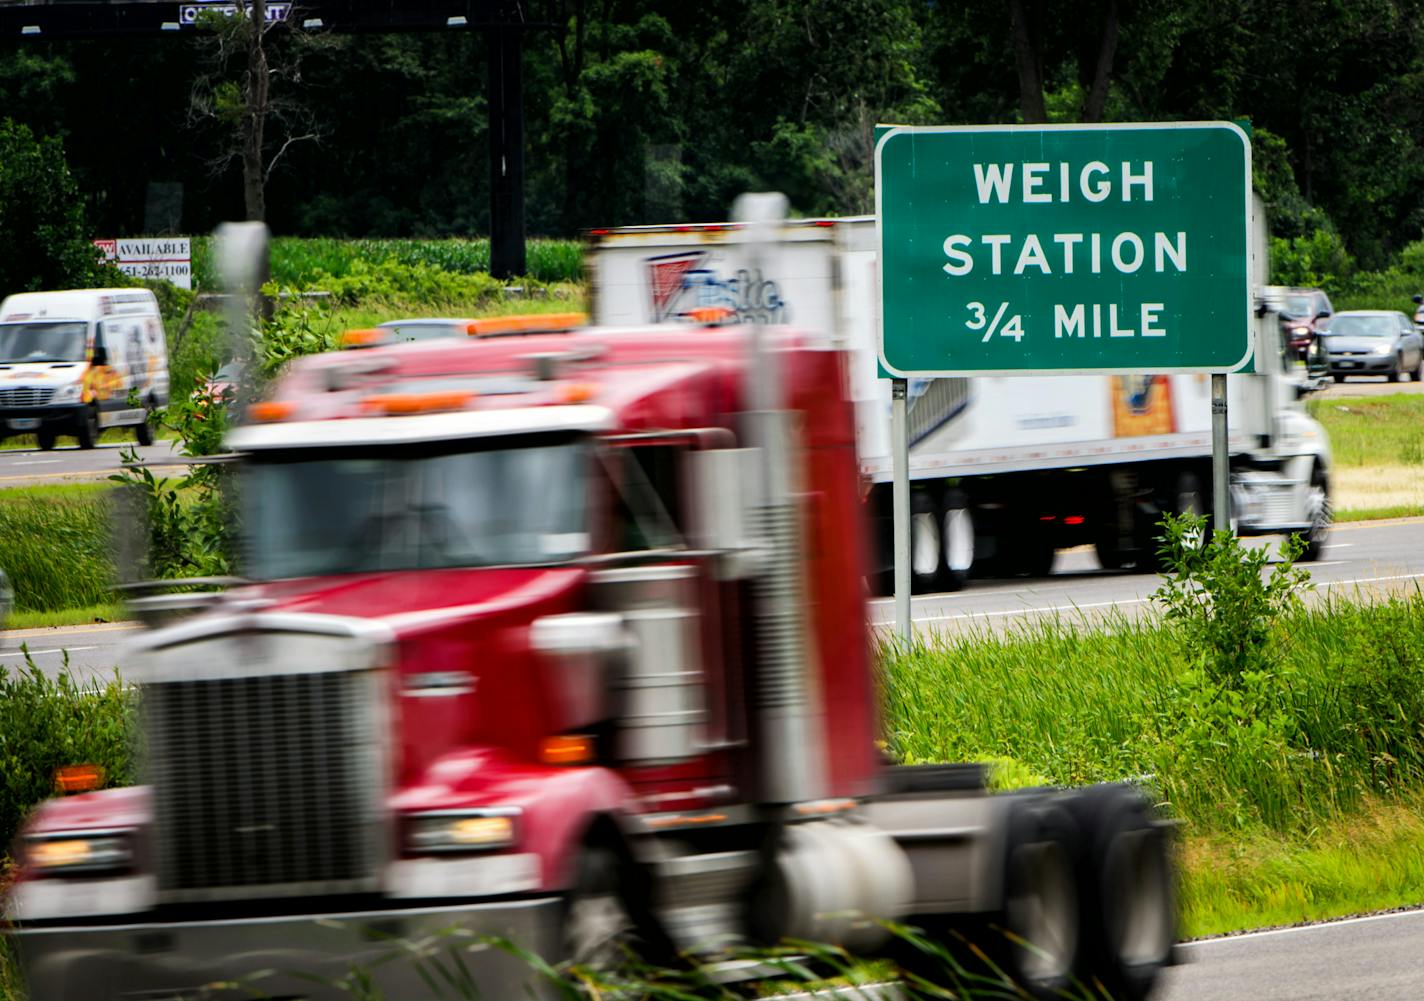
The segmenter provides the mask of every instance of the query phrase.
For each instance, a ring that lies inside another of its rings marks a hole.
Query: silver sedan
[[[1348,375],[1386,375],[1391,383],[1411,374],[1416,381],[1424,381],[1424,339],[1404,313],[1384,310],[1359,310],[1337,313],[1329,322],[1329,328],[1320,334],[1328,357],[1330,373],[1336,382],[1343,382]]]

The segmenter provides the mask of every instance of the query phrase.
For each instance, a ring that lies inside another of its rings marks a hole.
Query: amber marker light
[[[466,332],[471,336],[482,337],[519,334],[564,332],[587,325],[587,315],[582,312],[533,314],[496,317],[472,321],[466,325]]]
[[[392,416],[431,413],[463,409],[473,397],[473,393],[466,391],[439,391],[441,392],[376,394],[361,400],[361,408],[368,412],[380,413]]]
[[[56,790],[64,794],[93,791],[102,787],[104,779],[104,771],[101,766],[89,764],[63,766],[55,770],[54,781]]]
[[[594,759],[592,740],[586,736],[576,735],[559,735],[547,738],[542,742],[540,756],[542,761],[549,764],[581,764]]]
[[[290,418],[296,410],[295,403],[283,401],[264,401],[250,405],[247,411],[249,419],[254,422],[263,423],[279,422]]]
[[[386,343],[392,338],[388,331],[377,328],[369,328],[367,329],[357,329],[345,331],[341,336],[340,343],[343,348],[360,348],[371,347]]]

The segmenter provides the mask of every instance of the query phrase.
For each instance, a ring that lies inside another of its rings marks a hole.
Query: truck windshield
[[[516,442],[506,438],[442,451],[375,453],[369,450],[294,450],[248,463],[240,490],[246,533],[246,573],[259,580],[376,571],[557,563],[585,552],[589,544],[586,514],[590,452],[586,440],[542,437]]]
[[[33,362],[77,362],[85,359],[87,324],[83,322],[17,322],[0,324],[0,363]]]

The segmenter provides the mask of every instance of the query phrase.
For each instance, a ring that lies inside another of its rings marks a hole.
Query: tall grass
[[[434,240],[301,238],[281,237],[272,240],[270,254],[272,279],[281,285],[305,286],[320,274],[344,278],[358,259],[371,263],[390,261],[409,266],[422,265],[454,273],[472,274],[489,272],[491,246],[487,238]],[[532,239],[526,242],[527,276],[543,283],[579,282],[582,266],[582,244],[572,240]],[[192,242],[194,285],[206,289],[217,287],[212,262],[211,237],[197,237]]]
[[[1424,395],[1400,393],[1384,396],[1311,400],[1308,404],[1308,412],[1324,425],[1329,435],[1332,453],[1336,463],[1349,466],[1424,465]]]
[[[96,485],[0,491],[0,566],[9,576],[15,591],[15,608],[21,611],[47,611],[102,604],[111,600],[110,589],[113,579],[106,486]]]
[[[904,651],[889,647],[882,654],[888,739],[893,753],[910,762],[1010,758],[1030,772],[1063,784],[1148,777],[1170,810],[1197,830],[1299,830],[1348,811],[1364,796],[1396,797],[1418,787],[1424,770],[1424,594],[1367,605],[1332,599],[1292,613],[1282,622],[1282,657],[1267,685],[1273,697],[1256,705],[1229,688],[1216,688],[1189,668],[1190,657],[1174,630],[1154,620],[1110,619],[1107,630],[1061,619],[1042,622],[1007,635],[959,634],[936,637]]]

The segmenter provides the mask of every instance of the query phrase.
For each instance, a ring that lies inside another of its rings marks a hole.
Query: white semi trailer
[[[1164,512],[1211,512],[1210,377],[1205,375],[1075,376],[924,379],[909,381],[912,500],[912,581],[917,592],[959,589],[973,576],[1045,575],[1059,549],[1091,543],[1103,567],[1155,569],[1157,523]],[[704,322],[708,310],[729,309],[738,319],[785,322],[822,331],[859,356],[851,376],[861,468],[877,528],[873,551],[878,583],[888,589],[891,567],[890,381],[877,362],[878,304],[875,219],[861,217],[788,221],[762,271],[752,268],[739,230],[731,224],[685,224],[592,230],[588,263],[595,324]],[[1304,533],[1307,559],[1319,559],[1330,525],[1330,453],[1326,434],[1302,407],[1305,373],[1283,350],[1263,253],[1253,260],[1258,289],[1253,370],[1229,378],[1232,519],[1239,534]],[[1258,216],[1256,247],[1265,243]]]

